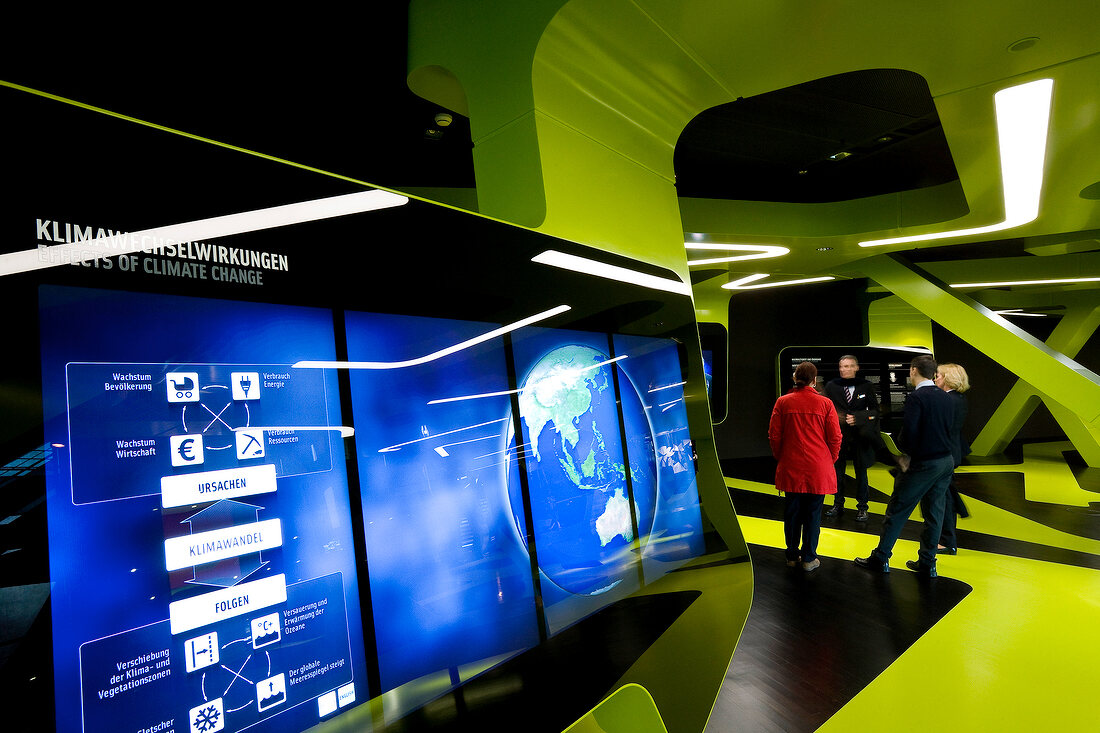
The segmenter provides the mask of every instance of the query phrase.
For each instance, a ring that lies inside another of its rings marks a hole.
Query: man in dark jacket
[[[910,364],[909,377],[915,389],[905,400],[905,412],[899,444],[910,456],[909,470],[899,476],[887,507],[887,516],[882,522],[882,536],[869,557],[856,557],[856,566],[879,572],[890,572],[890,557],[903,527],[918,503],[924,516],[924,528],[921,533],[921,548],[917,553],[920,559],[907,561],[905,566],[927,578],[936,578],[936,546],[944,516],[944,502],[954,469],[952,426],[955,418],[955,402],[942,390],[938,390],[932,380],[936,373],[936,360],[929,355],[920,355]]]
[[[869,496],[868,467],[874,463],[879,440],[879,407],[875,394],[875,386],[856,376],[859,370],[858,359],[852,355],[845,355],[839,360],[838,367],[841,376],[825,384],[825,395],[833,401],[839,419],[843,440],[840,456],[835,464],[837,489],[832,508],[825,512],[825,517],[838,517],[843,513],[844,501],[844,482],[847,460],[852,459],[857,485],[856,492],[857,510],[856,521],[865,522],[868,518],[868,500]]]
[[[954,469],[952,427],[955,414],[955,403],[948,394],[935,387],[933,380],[937,365],[931,355],[921,355],[912,360],[909,377],[915,388],[906,400],[899,444],[909,455],[911,460],[907,471],[898,477],[886,512],[878,545],[867,558],[855,558],[856,565],[878,572],[889,572],[889,558],[905,523],[919,502],[924,519],[917,561],[907,561],[907,567],[926,577],[936,577],[936,554],[947,492]]]

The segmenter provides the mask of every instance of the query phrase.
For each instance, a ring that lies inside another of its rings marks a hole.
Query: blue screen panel
[[[47,477],[57,727],[62,731],[302,729],[367,698],[366,668],[335,372],[294,368],[300,359],[334,359],[332,312],[318,309],[45,286],[40,291],[43,394],[46,439],[58,454]]]
[[[688,559],[704,552],[702,520],[698,492],[693,446],[689,432],[683,381],[678,346],[669,339],[616,335],[614,339],[616,355],[628,357],[618,363],[644,404],[644,422],[633,419],[638,413],[623,413],[627,424],[628,448],[632,459],[636,452],[650,450],[655,453],[657,466],[653,518],[650,532],[643,535],[643,561],[646,582],[650,582]]]
[[[506,488],[511,406],[503,341],[498,338],[438,359],[386,369],[387,364],[412,361],[493,330],[497,325],[440,319],[348,312],[346,316],[349,361],[374,363],[371,367],[350,369],[367,553],[382,689],[389,690],[408,684],[401,709],[417,701],[415,688],[440,694],[455,682],[539,642],[530,559],[512,516],[524,510]]]
[[[639,567],[632,550],[638,526],[647,527],[653,514],[647,485],[652,483],[652,458],[630,459],[629,469],[644,501],[632,511],[615,391],[616,368],[607,335],[536,328],[517,330],[513,342],[518,380],[524,456],[544,604],[551,634],[640,587]],[[642,413],[643,407],[630,388],[622,394],[623,413]],[[520,490],[518,467],[511,470],[510,489],[516,496]]]

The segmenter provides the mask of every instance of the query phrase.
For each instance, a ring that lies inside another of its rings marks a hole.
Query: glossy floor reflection
[[[862,731],[995,730],[1094,730],[1100,718],[1091,702],[1098,679],[1094,653],[1100,646],[1096,609],[1100,607],[1100,546],[1094,487],[1081,484],[1081,471],[1070,470],[1064,452],[1068,444],[1025,445],[1022,460],[962,467],[960,479],[972,517],[959,521],[959,556],[940,557],[936,593],[945,581],[967,583],[973,590],[907,647],[875,677],[867,681],[867,661],[860,654],[819,656],[815,675],[804,685],[784,662],[792,628],[791,616],[759,613],[757,601],[706,730]],[[872,470],[871,520],[861,526],[848,515],[824,522],[819,550],[824,562],[814,577],[797,580],[768,570],[769,563],[779,562],[782,543],[781,501],[757,469],[749,479],[727,478],[747,541],[763,546],[753,553],[758,590],[769,575],[781,587],[799,582],[817,587],[817,626],[840,624],[834,642],[855,653],[874,624],[922,616],[920,595],[914,608],[881,606],[872,625],[847,595],[821,594],[821,585],[845,587],[853,570],[851,559],[873,549],[892,482],[884,468]],[[916,557],[919,512],[896,546],[889,582],[917,586],[917,578],[904,569],[904,561]],[[763,723],[745,723],[737,706],[747,699],[757,708]],[[806,701],[812,696],[829,701],[831,711],[814,707]],[[864,574],[866,587],[875,589],[887,578]],[[764,639],[775,638],[769,647],[754,648],[753,639]],[[889,643],[880,640],[873,653],[879,656]],[[757,600],[764,611],[771,587]],[[851,696],[855,677],[865,681]]]

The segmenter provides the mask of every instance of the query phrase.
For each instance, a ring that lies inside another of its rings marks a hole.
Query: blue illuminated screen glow
[[[515,511],[505,485],[510,398],[503,340],[496,339],[427,364],[399,369],[352,369],[350,376],[372,602],[382,688],[387,691],[441,671],[458,678],[539,643],[530,560],[513,519]],[[430,353],[497,328],[496,324],[347,312],[348,357],[351,361],[394,362]]]
[[[386,721],[392,720],[635,591],[703,552],[694,450],[689,436],[681,348],[671,339],[528,327],[420,365],[377,368],[439,351],[499,328],[498,323],[344,311],[351,416],[343,417],[337,371],[292,366],[302,360],[334,361],[338,358],[332,310],[50,286],[39,290],[45,435],[59,457],[47,475],[57,729],[93,731],[153,729],[169,720],[179,730],[303,729],[368,700],[367,659],[375,654]],[[353,425],[366,565],[356,564],[343,425]],[[361,615],[358,583],[369,581],[370,618]],[[374,648],[364,648],[364,623],[373,630]]]
[[[367,700],[366,668],[343,445],[336,373],[292,368],[296,360],[335,358],[332,312],[319,309],[45,286],[40,291],[43,394],[46,438],[60,457],[46,474],[57,729],[78,731],[161,730],[168,720],[175,730],[305,729],[342,707]]]

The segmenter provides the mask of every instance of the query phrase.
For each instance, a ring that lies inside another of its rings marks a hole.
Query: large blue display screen
[[[624,455],[618,401],[627,424],[641,426],[645,420],[641,399],[621,376],[607,335],[534,328],[517,331],[513,342],[517,369],[524,458],[543,598],[551,634],[597,609],[638,589],[641,578],[636,554],[631,551],[637,536],[647,533],[652,523],[655,491],[655,457],[652,449]],[[521,495],[520,470],[516,461],[508,477],[511,496]]]
[[[511,398],[503,340],[498,338],[435,360],[421,358],[495,329],[497,325],[453,320],[347,312],[346,325],[351,386],[371,593],[382,690],[407,685],[395,709],[386,711],[397,715],[491,665],[539,642],[530,559],[513,517],[523,515],[522,496],[510,495],[506,485]]]
[[[47,477],[57,727],[66,731],[217,731],[302,729],[368,697],[337,383],[334,372],[292,368],[299,359],[334,360],[333,314],[328,310],[45,286],[40,292],[43,395],[46,439],[58,451]]]
[[[620,335],[614,335],[615,354],[623,358],[618,364],[633,387],[628,391],[639,396],[644,406],[643,413],[624,410],[628,448],[631,457],[641,454],[655,454],[657,463],[653,518],[648,533],[643,533],[643,561],[646,582],[650,582],[684,561],[704,552],[702,517],[698,493],[694,446],[690,437],[685,400],[685,387],[678,347],[672,340]],[[640,414],[646,418],[644,422],[636,419]],[[636,500],[641,489],[635,487]]]

